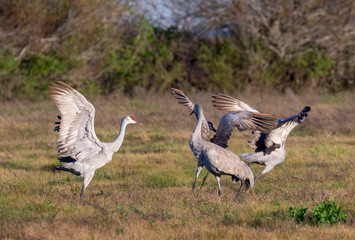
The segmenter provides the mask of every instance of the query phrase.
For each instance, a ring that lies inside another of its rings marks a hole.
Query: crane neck
[[[197,123],[191,136],[191,140],[202,140],[201,133],[202,124],[204,116],[203,115],[203,111],[201,107],[196,113]]]
[[[114,141],[112,142],[113,148],[111,149],[115,152],[117,152],[121,146],[123,142],[125,133],[126,126],[128,125],[127,121],[124,121],[124,119],[122,119],[120,127],[120,131],[118,135]]]

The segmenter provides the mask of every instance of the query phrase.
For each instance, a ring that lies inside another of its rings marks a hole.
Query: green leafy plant
[[[141,86],[148,89],[153,89],[162,91],[169,87],[175,79],[182,79],[185,75],[181,61],[175,59],[173,50],[174,46],[171,45],[171,41],[179,37],[174,26],[165,30],[159,28],[155,28],[145,19],[141,20],[136,26],[138,34],[134,37],[129,38],[123,41],[121,46],[117,49],[110,50],[105,59],[105,77],[108,84],[107,89],[111,91],[120,87],[126,94],[136,86]]]
[[[341,207],[336,206],[337,200],[331,201],[323,201],[322,203],[315,205],[311,213],[307,213],[308,208],[298,207],[294,208],[290,207],[289,212],[291,217],[295,219],[297,223],[301,223],[305,222],[313,225],[326,224],[334,224],[340,222],[346,223],[347,214],[343,211]]]
[[[21,81],[22,80],[15,76],[18,76],[20,72],[19,63],[16,59],[13,53],[10,51],[0,48],[0,83],[2,87],[0,89],[0,100],[5,99],[11,99],[12,97],[12,93],[13,89],[17,87]]]
[[[39,53],[30,54],[24,58],[21,62],[20,67],[23,79],[24,79],[23,83],[14,91],[18,94],[23,93],[28,96],[36,96],[46,90],[51,82],[55,80],[63,78],[68,71],[73,68],[78,66],[75,62],[70,62],[69,59],[63,57],[56,50],[46,55]]]
[[[203,71],[207,74],[209,80],[220,87],[222,89],[229,89],[235,87],[239,88],[244,84],[243,80],[239,81],[235,81],[238,77],[237,71],[234,69],[238,68],[242,68],[242,58],[233,43],[228,41],[224,42],[218,42],[215,44],[207,41],[201,45],[197,54],[198,58],[201,63]]]
[[[290,207],[289,210],[290,216],[295,219],[297,223],[300,223],[305,221],[305,215],[308,209],[309,208],[296,207],[294,208]]]
[[[315,215],[311,219],[313,224],[334,224],[340,222],[344,222],[345,224],[347,215],[341,208],[336,206],[336,201],[325,201],[320,204],[316,205],[311,212]]]

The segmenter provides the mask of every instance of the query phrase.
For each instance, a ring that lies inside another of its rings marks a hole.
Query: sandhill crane
[[[60,121],[54,131],[59,131],[59,137],[57,142],[58,154],[61,158],[59,160],[65,164],[58,166],[57,169],[70,172],[83,177],[83,183],[80,195],[80,202],[83,202],[84,193],[86,188],[92,179],[96,170],[112,160],[113,153],[117,152],[121,146],[124,139],[126,126],[129,124],[136,124],[138,123],[133,116],[125,116],[121,121],[120,131],[117,137],[113,142],[107,143],[102,142],[97,138],[94,127],[95,108],[83,95],[65,83],[60,81],[52,84],[49,88],[50,97],[54,100],[61,114]]]
[[[175,88],[171,88],[172,92],[177,99],[178,99],[178,103],[188,107],[192,112],[194,109],[195,104],[181,91],[180,90]],[[201,127],[201,135],[202,139],[206,141],[210,141],[210,135],[209,130],[216,131],[214,128],[212,123],[206,120],[204,116],[201,116],[201,122],[202,120]],[[195,180],[192,187],[192,192],[194,191],[197,179],[203,167],[203,165],[199,162],[197,165]],[[209,173],[208,171],[206,175],[203,182],[204,182],[207,177]],[[202,187],[203,183],[201,186]]]
[[[220,197],[222,192],[220,185],[220,179],[221,175],[227,175],[232,176],[233,179],[241,180],[241,184],[240,191],[243,186],[247,189],[250,187],[253,188],[254,186],[254,179],[253,174],[250,168],[242,161],[235,155],[232,152],[209,141],[204,140],[201,136],[201,127],[203,123],[204,115],[202,105],[196,104],[191,114],[196,113],[197,123],[193,132],[191,135],[189,143],[191,150],[194,154],[200,163],[202,163],[207,169],[210,172],[214,175],[217,181],[218,187],[218,193]]]
[[[285,160],[286,154],[285,149],[285,145],[287,137],[293,128],[304,121],[307,116],[307,113],[312,109],[308,106],[305,106],[303,110],[298,114],[289,118],[283,120],[279,120],[277,125],[269,134],[256,131],[254,133],[255,137],[253,141],[249,142],[249,144],[256,152],[240,154],[242,158],[249,162],[248,165],[249,166],[253,163],[261,164],[266,166],[264,170],[258,174],[255,178],[255,180],[259,178],[264,174],[270,171],[277,165],[281,163]],[[219,94],[214,96],[214,106],[219,109],[231,111],[235,111],[235,109],[251,107],[246,104],[232,97],[223,94]]]
[[[224,148],[228,147],[227,146],[227,142],[234,127],[241,131],[248,130],[256,130],[268,133],[275,125],[275,119],[268,114],[263,114],[251,108],[247,110],[243,108],[238,109],[233,112],[227,114],[222,117],[218,126],[217,130],[215,130],[211,122],[209,122],[205,119],[204,115],[200,116],[202,121],[201,128],[201,135],[202,139],[206,141],[210,141]],[[175,88],[171,88],[172,92],[179,101],[177,102],[187,107],[191,110],[193,110],[195,105],[183,92]],[[198,177],[204,165],[199,161],[198,161],[195,180],[192,189],[194,192],[195,185]],[[209,135],[209,129],[214,131],[216,133],[212,140]],[[202,182],[201,187],[202,187],[209,173],[207,173]],[[236,181],[236,179],[232,177],[233,180]]]

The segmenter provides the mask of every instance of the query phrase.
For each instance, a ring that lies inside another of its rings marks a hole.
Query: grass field
[[[257,182],[254,191],[245,192],[233,201],[238,185],[233,184],[227,176],[221,178],[222,198],[218,198],[216,181],[211,175],[202,189],[190,194],[197,161],[189,149],[188,140],[196,122],[195,117],[188,115],[189,111],[176,103],[172,95],[156,97],[147,95],[143,97],[131,99],[117,96],[94,98],[89,98],[96,108],[95,128],[100,141],[112,141],[118,133],[121,118],[125,115],[132,115],[146,126],[128,126],[124,143],[111,162],[97,171],[87,190],[83,206],[78,203],[82,179],[69,173],[54,171],[58,163],[56,145],[57,133],[52,131],[58,110],[52,101],[36,102],[16,102],[0,103],[0,239],[256,239],[355,239],[355,98],[354,93],[320,96],[296,96],[290,93],[283,96],[260,96],[252,98],[245,94],[239,97],[260,110],[284,118],[297,113],[306,105],[312,105],[312,111],[304,123],[292,132],[287,141],[287,156],[285,161]],[[301,206],[310,208],[326,200],[335,200],[347,214],[346,223],[316,226],[304,223],[298,224],[289,214],[289,207]],[[206,117],[217,125],[224,112],[213,109],[210,94],[189,94],[193,101],[204,104]],[[251,151],[247,144],[248,134],[234,132],[228,148],[237,154]],[[251,165],[254,175],[262,170],[261,166]],[[205,168],[198,179],[198,186],[206,172]]]

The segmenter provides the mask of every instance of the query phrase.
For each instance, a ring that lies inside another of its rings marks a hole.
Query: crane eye
[[[136,119],[132,116],[129,117],[133,120],[134,120]]]

